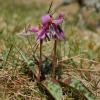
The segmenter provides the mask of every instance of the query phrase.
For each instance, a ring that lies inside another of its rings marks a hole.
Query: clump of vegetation
[[[13,99],[18,100],[16,99],[23,100],[32,100],[36,99],[41,100],[39,99],[48,100],[82,100],[93,100],[97,99],[99,92],[99,87],[100,79],[96,77],[98,77],[100,73],[96,70],[92,68],[95,66],[99,66],[100,65],[99,60],[100,62],[99,56],[100,52],[98,52],[100,48],[99,47],[95,47],[96,42],[91,39],[93,38],[91,35],[89,41],[78,33],[75,31],[78,29],[71,29],[71,31],[68,31],[70,26],[72,28],[74,27],[67,24],[69,23],[66,24],[66,19],[63,13],[60,13],[56,18],[55,12],[56,14],[57,7],[54,8],[54,10],[51,10],[53,6],[53,2],[52,1],[47,12],[43,17],[42,15],[42,21],[37,28],[30,25],[26,25],[25,30],[17,35],[13,35],[7,39],[7,38],[3,37],[7,43],[5,41],[5,50],[1,53],[0,58],[0,98],[4,100],[6,99],[11,100]],[[68,36],[66,38],[66,31],[67,29],[67,34]],[[64,24],[64,20],[65,22],[65,27]],[[64,27],[66,28],[64,31]],[[81,39],[79,38],[82,37]]]

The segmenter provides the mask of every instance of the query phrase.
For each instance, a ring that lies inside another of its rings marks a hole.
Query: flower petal
[[[63,23],[63,19],[57,19],[59,20],[54,20],[53,23],[57,25],[59,25]]]
[[[60,13],[58,18],[64,18],[64,13],[62,13],[64,12]]]
[[[38,32],[38,37],[36,38],[40,40],[45,38],[45,30],[42,30]]]
[[[60,40],[64,39],[64,33],[60,26],[58,25],[57,27],[54,23],[53,26],[56,34],[56,38]]]
[[[32,27],[34,28],[30,28],[29,31],[32,32],[38,32],[40,30],[36,27]]]
[[[42,24],[48,24],[46,23],[51,22],[51,18],[50,15],[44,15],[46,16],[42,16]]]

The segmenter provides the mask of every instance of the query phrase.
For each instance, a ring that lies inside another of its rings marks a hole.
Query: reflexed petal
[[[44,40],[46,36],[44,33],[40,38],[42,40]]]
[[[40,39],[38,40],[43,39],[45,38],[45,30],[42,30],[38,32],[38,36],[37,39]]]
[[[46,16],[42,16],[42,24],[48,24],[46,23],[51,22],[51,18],[50,15],[44,15]]]
[[[60,13],[58,18],[64,18],[64,13]]]
[[[59,25],[58,28],[59,32],[58,33],[62,40],[63,39],[65,38],[64,33],[64,32]]]
[[[59,25],[63,23],[63,19],[57,19],[59,20],[54,20],[53,23],[57,25]]]
[[[63,39],[65,38],[64,33],[65,32],[61,32],[61,35]]]
[[[62,31],[59,35],[59,37],[62,41],[65,37],[64,36],[64,33]]]
[[[31,32],[38,32],[40,30],[36,27],[34,27],[28,30]]]
[[[53,26],[56,34],[56,38],[61,40],[64,39],[64,33],[60,26],[58,25],[57,27],[54,23]]]

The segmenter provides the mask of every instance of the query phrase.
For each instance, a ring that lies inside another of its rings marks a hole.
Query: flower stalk
[[[56,38],[54,42],[53,55],[53,63],[52,61],[53,65],[52,68],[53,66],[53,70],[52,77],[55,78],[55,70],[57,66],[57,41]]]
[[[40,52],[39,65],[39,75],[38,79],[40,82],[41,78],[41,71],[42,67],[41,69],[42,65],[42,46],[43,42],[44,41],[40,40]]]
[[[41,68],[42,60],[42,46],[43,42],[44,41],[40,40],[40,61],[39,62]]]

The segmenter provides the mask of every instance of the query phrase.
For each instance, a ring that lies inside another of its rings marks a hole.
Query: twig
[[[61,58],[63,59],[57,62],[60,63],[61,63],[68,60],[75,58],[80,56],[81,55],[77,55],[69,58],[67,57]]]
[[[94,72],[100,72],[100,70],[96,70],[86,69],[80,69],[76,68],[74,69],[65,69],[65,71],[73,71],[78,70],[76,71],[81,71]]]
[[[91,62],[100,64],[100,62],[92,60],[87,59],[85,58],[81,58],[81,56],[80,58],[78,54],[77,56],[71,57],[70,58],[64,57],[66,59],[63,59],[57,62],[60,63],[61,63],[68,60],[79,57],[78,60],[79,58],[81,60],[85,60]]]
[[[57,5],[51,12],[50,10],[51,15],[55,15],[53,14],[60,8],[62,4]]]
[[[47,13],[49,13],[53,4],[53,0],[51,2]]]

